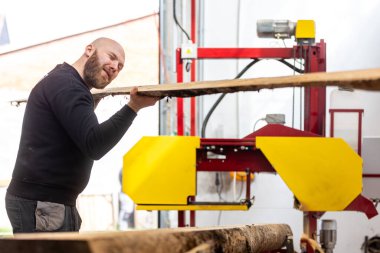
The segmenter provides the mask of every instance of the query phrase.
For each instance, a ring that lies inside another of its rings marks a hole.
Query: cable
[[[259,118],[255,123],[253,128],[253,132],[255,132],[257,123],[261,121],[261,120],[265,120],[267,118]]]
[[[304,73],[304,70],[298,68],[294,65],[290,64],[290,63],[283,59],[277,59],[278,61],[284,64],[296,72],[300,73]]]
[[[217,224],[219,227],[221,220],[222,210],[221,212],[220,210],[218,216],[217,220]]]
[[[191,61],[190,59],[186,64],[185,67],[185,69],[188,73],[190,71],[192,62]]]
[[[185,34],[189,41],[191,40],[189,35],[184,29],[178,21],[177,19],[176,10],[176,0],[173,0],[173,14],[174,20],[177,25],[182,31]]]
[[[369,238],[366,235],[365,241],[362,245],[361,249],[364,250],[365,253],[380,253],[380,238],[379,236],[375,236],[371,238],[367,239]]]
[[[236,187],[237,179],[237,173],[235,170],[233,180],[233,201],[239,201],[241,197],[243,190],[244,186],[244,182],[240,181],[240,189],[238,194],[236,194],[236,190],[237,186]]]
[[[295,88],[293,85],[292,96],[292,128],[294,128],[295,114]],[[294,47],[293,47],[292,51],[293,55],[293,66],[296,66],[296,51]],[[293,68],[293,76],[295,75],[295,71]]]
[[[223,99],[225,97],[226,93],[225,93],[220,96],[219,97],[207,114],[202,124],[201,137],[204,138],[205,136],[205,130],[209,119],[216,108]],[[221,193],[223,188],[223,180],[220,180],[220,175],[217,171],[216,174],[216,179],[217,193],[219,197],[219,200],[223,200]],[[241,71],[238,74],[234,79],[238,79],[239,78],[252,66],[259,61],[261,60],[259,59],[255,59],[251,62]],[[218,217],[218,222],[217,220],[218,225],[220,224],[221,216],[221,212],[220,210]],[[221,187],[218,186],[220,185]]]
[[[299,104],[300,108],[300,125],[299,129],[302,130],[303,130],[302,119],[303,116],[302,111],[302,87],[300,87],[300,106]],[[303,44],[301,44],[301,57],[303,60],[303,64],[301,65],[301,69],[302,67],[305,72],[306,60],[306,49],[304,52],[303,48]],[[305,53],[305,57],[304,55]]]
[[[203,122],[201,132],[201,137],[204,138],[205,136],[205,130],[209,119],[211,115],[219,104],[226,94],[227,93],[225,93],[221,95],[214,104],[206,116]],[[291,64],[283,59],[278,59],[278,61],[284,64],[296,72],[300,73],[304,73],[304,70],[301,69],[296,67],[296,66]],[[240,72],[238,74],[234,79],[238,79],[239,78],[252,66],[256,63],[262,59],[258,59],[256,58],[250,63]]]
[[[294,71],[293,74],[296,72],[300,73],[304,73],[304,70],[301,69],[296,67],[295,64],[295,56],[292,57],[294,57],[294,65],[290,64],[290,63],[283,59],[278,59],[278,61],[284,64],[290,68]],[[292,104],[292,127],[294,127],[294,117],[295,99],[295,87],[293,87]],[[295,51],[293,49],[293,55]]]
[[[226,200],[222,197],[221,193],[222,194],[223,189],[224,185],[223,178],[221,178],[221,176],[219,172],[217,172],[215,176],[216,176],[215,179],[216,191],[218,195],[219,199],[219,201],[224,201]]]
[[[225,97],[226,93],[222,93],[224,94],[220,95],[216,102],[213,105],[207,114],[202,124],[201,135],[202,139],[203,138],[205,137],[205,133],[206,127],[208,123],[209,119],[216,108],[223,99]],[[261,59],[255,59],[251,62],[241,71],[238,74],[234,79],[238,79],[239,78],[252,66],[260,60]]]
[[[225,97],[226,93],[222,93],[217,100],[210,109],[205,118],[202,124],[201,135],[202,138],[206,137],[205,136],[206,127],[211,116],[219,104],[223,99]],[[241,77],[248,69],[261,60],[256,58],[240,71],[234,79],[237,79]],[[216,190],[219,197],[219,200],[223,200],[221,193],[223,188],[223,184],[220,184],[220,175],[217,171],[216,176],[216,182],[217,190]],[[292,65],[285,61],[286,60],[280,59],[282,60],[278,60],[295,71],[299,72],[299,74],[301,70]],[[221,212],[219,212],[218,219],[218,224],[220,223],[221,217]],[[256,125],[258,121],[255,124],[254,129]],[[182,30],[186,33],[183,29]],[[258,119],[261,120],[263,119]]]

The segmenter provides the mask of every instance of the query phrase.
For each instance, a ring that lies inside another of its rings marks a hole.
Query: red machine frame
[[[334,131],[335,117],[334,117],[336,113],[357,113],[358,115],[358,145],[357,149],[358,149],[357,153],[361,156],[362,146],[362,118],[364,113],[364,109],[329,109],[330,115],[330,136],[334,138]],[[363,173],[363,178],[380,178],[380,174],[370,173]]]
[[[326,45],[323,40],[315,45],[294,46],[293,48],[198,48],[198,60],[203,59],[247,59],[254,58],[277,59],[279,58],[284,59],[303,58],[305,56],[305,72],[320,72],[326,70]],[[317,87],[309,88],[304,89],[304,130],[321,136],[325,136],[325,121],[326,99],[326,91],[324,87]],[[177,129],[178,135],[184,135],[184,113],[183,98],[177,98]],[[320,216],[315,213],[305,213],[306,219],[305,218],[306,225],[310,238],[315,238],[317,226],[317,218]],[[196,135],[196,117],[195,98],[191,98],[190,122],[190,135]],[[181,49],[177,49],[177,82],[183,82],[183,62],[181,58]],[[184,211],[179,211],[178,222],[178,226],[185,226],[185,216]],[[195,213],[191,210],[190,217],[190,226],[195,226]],[[195,70],[193,61],[191,72],[191,81],[195,81]],[[300,55],[301,48],[305,55]]]
[[[197,48],[197,59],[192,59],[190,78],[191,83],[196,80],[196,60],[211,59],[289,59],[300,58],[304,60],[304,73],[319,72],[326,72],[326,45],[323,39],[314,45],[298,45],[291,48]],[[304,132],[308,132],[312,135],[325,136],[326,112],[326,87],[306,87],[304,90]],[[201,149],[208,145],[226,148],[241,144],[242,146],[254,143],[254,137],[258,131],[242,139],[201,139]],[[316,240],[317,230],[317,220],[324,213],[318,212],[304,212],[304,233],[310,238]],[[184,135],[184,98],[177,98],[177,131],[178,135]],[[190,98],[190,135],[196,135],[196,101],[194,96]],[[360,210],[364,212],[365,208],[371,204],[368,200],[360,196],[349,205],[345,210]],[[184,61],[181,58],[181,50],[179,47],[176,51],[177,82],[182,84],[183,80]],[[196,43],[196,0],[191,0],[191,38],[193,43]],[[210,166],[198,160],[198,155],[200,160],[206,161],[207,159],[198,149],[197,154],[197,171],[216,171]],[[262,163],[263,167],[262,171],[274,171],[272,167],[266,159],[261,159],[259,155],[254,158],[256,163]],[[185,226],[185,211],[178,211],[178,227]],[[252,171],[248,170],[246,180],[247,184],[246,199],[250,199],[250,175]],[[305,240],[300,242],[306,247],[307,253],[313,253],[314,251],[310,244]],[[195,226],[195,211],[190,211],[190,226]],[[221,162],[218,171],[225,171]],[[195,197],[189,197],[189,202],[195,202]],[[230,155],[235,152],[229,152]]]
[[[208,59],[250,59],[254,58],[273,59],[287,59],[302,58],[305,62],[305,73],[316,72],[326,72],[326,43],[322,40],[315,45],[298,45],[291,48],[197,48],[197,60]],[[304,130],[321,136],[325,136],[326,108],[326,87],[308,87],[304,89]],[[305,213],[304,224],[304,229],[309,237],[315,239],[316,235],[318,214],[309,212]],[[177,98],[177,131],[178,135],[184,135],[184,98]],[[190,135],[196,135],[196,101],[193,96],[190,100]],[[191,0],[191,38],[193,43],[196,43],[196,0]],[[183,83],[183,61],[181,58],[181,50],[179,47],[176,51],[177,83]],[[190,81],[195,81],[196,77],[196,60],[192,60]],[[178,211],[178,226],[185,226],[185,215],[184,211]],[[190,226],[195,226],[195,211],[190,211]],[[313,252],[309,244],[307,251],[309,253]]]

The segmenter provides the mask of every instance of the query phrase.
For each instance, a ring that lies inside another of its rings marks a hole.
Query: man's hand
[[[136,112],[136,113],[141,109],[145,107],[152,106],[160,99],[159,97],[155,97],[143,96],[137,94],[138,89],[137,87],[133,87],[130,93],[130,100],[128,104],[128,106]]]

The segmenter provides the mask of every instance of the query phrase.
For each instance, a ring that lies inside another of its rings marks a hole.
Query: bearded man
[[[99,123],[94,111],[96,104],[90,92],[91,88],[102,89],[115,79],[124,66],[125,54],[122,46],[114,40],[107,38],[99,38],[86,46],[83,55],[73,64],[64,63],[58,65],[37,83],[30,93],[25,111],[18,153],[11,181],[6,194],[6,208],[14,233],[73,231],[79,231],[81,224],[81,219],[76,207],[76,199],[88,184],[94,160],[100,159],[117,144],[129,128],[140,109],[153,105],[157,102],[158,98],[148,97],[137,95],[137,88],[132,89],[129,102],[106,121]]]

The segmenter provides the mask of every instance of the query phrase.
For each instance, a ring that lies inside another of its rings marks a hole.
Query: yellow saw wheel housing
[[[290,189],[301,204],[300,209],[304,211],[338,211],[343,210],[362,192],[362,160],[346,142],[339,138],[299,137],[256,137],[256,147],[260,149]]]
[[[144,137],[123,157],[122,190],[138,205],[142,204],[155,205],[159,204],[168,205],[186,205],[188,196],[196,196],[196,150],[200,144],[200,138],[191,136],[161,136],[157,137]]]

